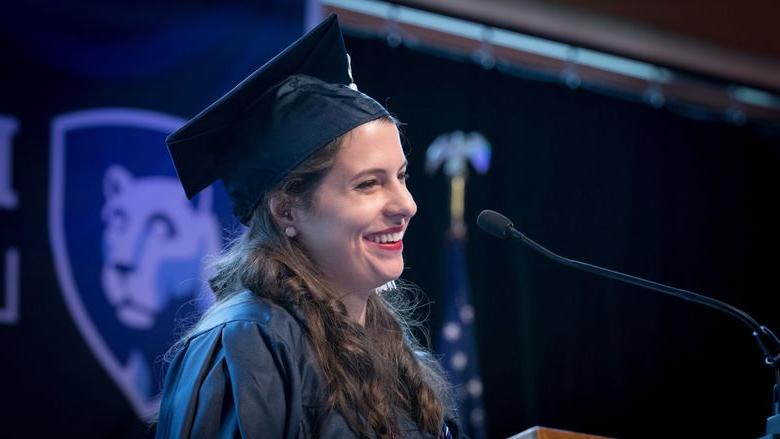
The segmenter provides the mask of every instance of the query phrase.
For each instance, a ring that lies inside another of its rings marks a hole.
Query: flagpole
[[[458,239],[464,239],[466,235],[466,228],[464,220],[465,200],[465,193],[466,179],[465,175],[454,175],[449,178],[450,186],[450,225],[449,232],[451,237]]]

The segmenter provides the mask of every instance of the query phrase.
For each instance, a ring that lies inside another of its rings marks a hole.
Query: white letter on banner
[[[0,209],[15,210],[18,204],[18,198],[12,187],[12,170],[13,166],[12,155],[13,147],[12,138],[17,131],[19,125],[16,118],[0,115]],[[4,298],[0,312],[0,323],[14,325],[19,321],[19,254],[17,248],[9,247],[3,253],[4,282],[2,286],[4,293]]]
[[[10,247],[4,252],[5,278],[4,286],[5,294],[4,307],[0,309],[0,323],[11,325],[18,323],[19,317],[19,255],[16,248]]]
[[[12,190],[12,154],[13,144],[11,140],[18,128],[18,121],[14,118],[0,115],[0,209],[5,209],[12,210],[16,208],[18,201],[16,193]]]

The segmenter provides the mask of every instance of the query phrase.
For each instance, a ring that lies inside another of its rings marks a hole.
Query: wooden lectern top
[[[543,427],[533,427],[529,429],[510,437],[509,439],[615,439],[602,436],[593,435]]]

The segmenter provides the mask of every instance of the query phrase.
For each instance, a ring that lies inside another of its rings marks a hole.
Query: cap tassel
[[[347,86],[351,89],[355,91],[358,91],[358,87],[354,81],[352,74],[351,63],[351,58],[349,54],[347,54],[348,70],[347,72],[350,79],[350,84]]]

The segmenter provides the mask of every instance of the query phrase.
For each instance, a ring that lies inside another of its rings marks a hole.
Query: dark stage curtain
[[[563,255],[710,295],[740,307],[771,328],[780,328],[774,284],[775,250],[780,242],[776,204],[780,194],[777,168],[780,163],[780,138],[764,127],[700,121],[675,112],[584,90],[571,90],[558,83],[534,81],[405,48],[390,49],[383,41],[354,36],[347,40],[357,84],[408,123],[405,134],[411,149],[411,189],[420,208],[408,234],[406,278],[419,284],[435,302],[442,296],[442,240],[448,224],[448,190],[444,176],[424,176],[425,149],[438,135],[456,130],[482,132],[493,145],[493,165],[488,176],[472,175],[467,186],[466,216],[470,229],[467,248],[484,385],[484,398],[490,437],[505,437],[536,424],[620,437],[756,437],[763,433],[764,420],[770,413],[770,391],[773,378],[747,328],[735,320],[699,306],[562,267],[517,244],[497,241],[478,230],[474,222],[479,211],[488,208],[506,213],[525,234]],[[440,308],[434,302],[432,328],[439,328]]]

